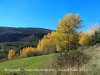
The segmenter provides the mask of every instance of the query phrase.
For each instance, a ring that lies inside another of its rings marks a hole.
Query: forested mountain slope
[[[52,30],[41,28],[20,28],[6,27],[0,27],[0,42],[12,42],[25,41],[32,41],[40,39],[45,35],[50,32],[52,31]]]

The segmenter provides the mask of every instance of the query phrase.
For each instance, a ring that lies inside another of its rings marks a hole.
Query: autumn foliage
[[[63,52],[61,51],[65,52],[69,52],[69,50],[76,49],[78,45],[78,36],[77,29],[80,28],[80,23],[81,25],[82,21],[83,20],[79,19],[79,14],[74,15],[72,14],[68,14],[66,15],[61,19],[60,19],[56,28],[57,35],[56,38],[56,44],[57,50]]]
[[[40,51],[49,52],[50,53],[51,52],[55,52],[56,50],[55,37],[56,39],[56,32],[51,32],[53,33],[49,33],[46,35],[40,40],[39,41],[38,46],[37,44],[37,49]]]
[[[12,48],[10,51],[9,49],[8,55],[8,59],[10,59],[14,58],[15,54],[15,52]]]
[[[20,50],[20,56],[26,56],[28,53],[36,51],[38,49],[31,47],[25,47],[27,48],[22,48],[24,49]]]
[[[95,32],[99,30],[100,26],[99,27],[98,23],[96,23],[91,25],[90,25],[87,31],[86,30],[86,34],[90,36],[94,34],[95,34]]]
[[[61,19],[59,21],[56,28],[56,31],[51,31],[53,32],[46,34],[48,35],[44,35],[44,37],[40,40],[39,41],[36,48],[32,47],[26,47],[21,50],[20,50],[19,54],[20,52],[20,57],[25,56],[26,56],[31,53],[36,53],[36,52],[44,54],[47,53],[63,52],[67,53],[71,51],[72,50],[78,50],[76,49],[80,46],[84,46],[88,44],[93,44],[90,42],[93,42],[95,38],[96,41],[96,43],[94,41],[93,45],[97,43],[98,43],[98,40],[96,40],[99,39],[100,39],[99,36],[100,36],[100,32],[99,25],[97,24],[95,24],[91,26],[90,27],[87,31],[88,32],[82,32],[84,31],[78,32],[77,33],[78,28],[82,27],[79,25],[81,24],[83,20],[81,19],[79,19],[79,14],[74,15],[72,14],[68,14],[66,15]],[[15,51],[13,50],[9,50],[8,55],[8,59],[10,59],[14,57],[15,55]],[[95,32],[98,31],[97,33]],[[99,28],[99,32],[98,30]],[[98,38],[96,39],[96,37]]]
[[[86,34],[87,33],[81,32],[80,31],[79,38],[79,44],[83,46],[87,45],[89,37],[91,36]]]

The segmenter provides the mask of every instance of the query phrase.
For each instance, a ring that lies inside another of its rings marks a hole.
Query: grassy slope
[[[48,54],[50,55],[45,55],[33,57],[23,58],[12,60],[7,61],[0,63],[0,75],[3,75],[1,74],[5,73],[5,68],[16,69],[18,68],[23,69],[27,68],[30,69],[38,69],[43,68],[43,67],[51,62],[52,62],[52,57],[53,59],[54,54]],[[33,74],[32,73],[32,75],[33,75]]]
[[[48,54],[50,55],[45,55],[33,57],[23,58],[12,60],[11,60],[4,62],[0,63],[0,75],[2,75],[2,73],[5,73],[5,68],[15,69],[18,68],[23,69],[27,68],[32,69],[37,69],[35,68],[40,69],[45,67],[43,66],[50,64],[52,61],[52,57],[53,59],[54,54]],[[87,70],[90,70],[90,73],[85,75],[89,75],[93,74],[93,71],[96,70],[96,71],[100,70],[100,45],[98,46],[95,45],[95,46],[89,48],[85,50],[86,53],[91,56],[91,60],[86,64],[82,66],[89,69]],[[37,72],[29,72],[29,74],[27,75],[39,75],[35,73]],[[38,74],[41,75],[43,74]]]
[[[86,64],[84,66],[86,69],[87,67],[90,72],[90,73],[86,75],[91,75],[95,72],[93,71],[98,72],[100,73],[100,45],[99,44],[94,46],[93,46],[85,50],[86,53],[91,56],[91,60]],[[96,75],[98,75],[97,73]]]

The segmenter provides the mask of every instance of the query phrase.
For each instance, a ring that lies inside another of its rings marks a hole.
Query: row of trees
[[[56,31],[54,31],[50,33],[49,33],[46,35],[40,40],[39,41],[36,48],[30,47],[23,48],[20,52],[20,56],[23,56],[31,52],[38,51],[42,51],[47,53],[62,52],[68,53],[71,50],[78,50],[76,49],[80,46],[84,46],[88,44],[90,45],[91,44],[87,42],[90,41],[88,42],[92,41],[90,40],[88,40],[92,37],[90,36],[95,37],[100,35],[99,33],[100,33],[100,32],[97,33],[95,33],[96,30],[97,32],[99,28],[98,24],[96,24],[90,27],[88,31],[86,33],[82,31],[80,33],[77,31],[81,26],[81,24],[83,20],[79,19],[79,14],[73,15],[74,14],[70,14],[66,15],[61,19],[59,21],[56,28]],[[10,51],[9,49],[8,58],[12,58],[14,54],[15,53],[11,50]],[[93,41],[93,38],[92,40]]]
[[[88,45],[92,46],[98,43],[100,43],[100,29],[97,31],[95,31],[94,35],[91,36],[88,41]]]
[[[31,47],[25,47],[27,48],[22,48],[24,49],[20,50],[20,57],[25,56],[29,53],[36,51],[38,49]]]
[[[29,54],[36,52],[45,52],[42,54],[48,53],[52,53],[56,52],[56,47],[55,44],[56,46],[55,41],[56,36],[55,38],[56,32],[52,31],[54,32],[49,33],[46,35],[40,40],[39,41],[38,46],[37,44],[37,48],[32,47],[28,47],[24,48],[21,50],[20,51],[19,55],[21,56],[19,57],[27,56]],[[10,51],[9,49],[8,55],[8,59],[11,59],[15,57],[16,56],[15,51],[16,50],[11,49]]]
[[[54,32],[49,33],[46,35],[40,40],[39,41],[39,42],[37,46],[37,50],[48,51],[49,53],[56,52],[56,46],[55,42],[56,36],[56,32],[52,31]]]
[[[83,46],[89,45],[92,46],[98,43],[100,43],[99,41],[100,39],[99,40],[100,34],[99,36],[100,31],[100,27],[97,23],[92,25],[91,25],[87,31],[85,32],[81,31],[79,35],[79,44]],[[98,40],[98,42],[95,41]],[[97,36],[98,36],[98,37],[97,38]],[[95,40],[94,41],[94,39],[95,39]]]

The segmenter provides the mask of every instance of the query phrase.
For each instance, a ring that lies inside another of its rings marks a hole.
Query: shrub
[[[60,54],[57,58],[58,61],[58,65],[62,66],[66,65],[69,66],[73,66],[71,67],[76,66],[82,66],[80,65],[85,64],[89,61],[90,57],[83,52],[79,50],[75,51],[76,50],[73,50],[68,53],[64,53]]]
[[[69,51],[68,53],[61,53],[57,55],[54,59],[54,61],[52,67],[56,69],[57,69],[54,75],[84,75],[85,73],[85,71],[78,71],[80,70],[74,71],[58,71],[58,69],[62,69],[62,70],[70,68],[70,69],[73,68],[80,69],[81,68],[83,64],[85,64],[90,60],[90,56],[79,50],[71,50],[73,51]]]
[[[3,61],[7,60],[7,53],[1,52],[0,55],[0,62]]]
[[[26,54],[27,57],[36,56],[40,55],[39,54],[38,51],[33,51],[35,52],[30,52]]]

